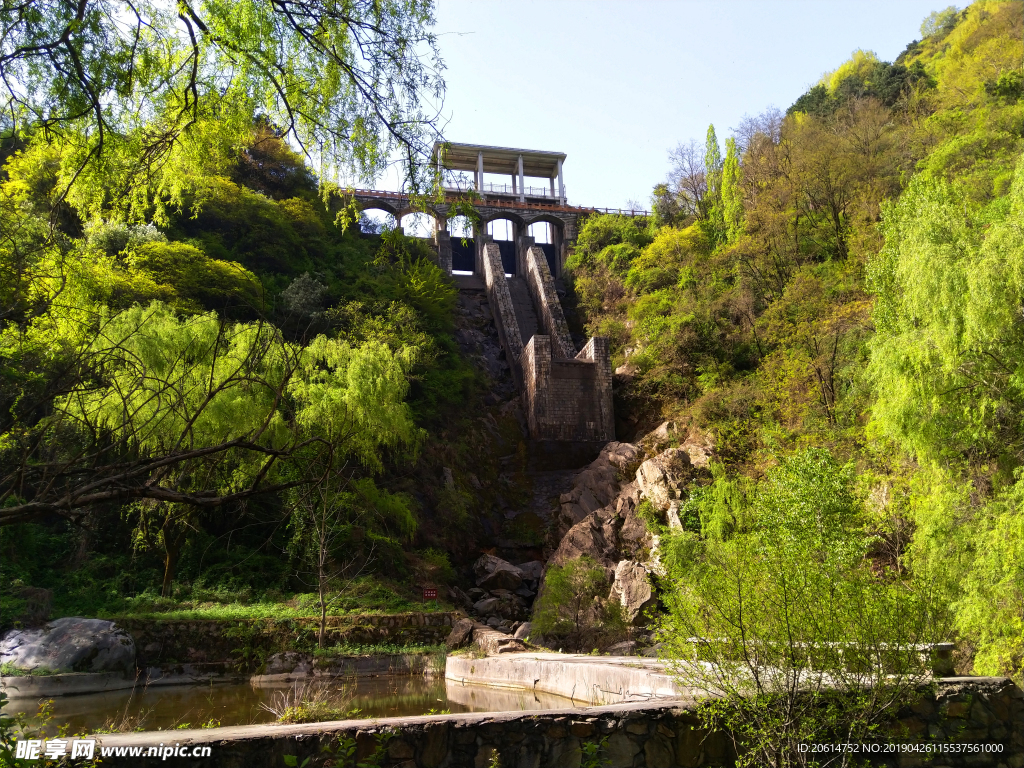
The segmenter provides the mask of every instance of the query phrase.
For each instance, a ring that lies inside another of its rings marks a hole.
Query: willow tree
[[[1019,160],[1010,194],[983,209],[970,201],[966,188],[919,175],[900,198],[883,209],[884,250],[869,263],[869,278],[877,296],[873,315],[877,330],[868,371],[876,394],[871,426],[877,436],[887,438],[911,454],[922,466],[923,486],[911,505],[916,532],[913,547],[917,570],[945,576],[961,633],[977,642],[976,670],[984,674],[1019,674],[1024,656],[1021,611],[1024,595],[1024,329],[1021,316],[1024,294],[1024,164]]]
[[[441,64],[432,32],[433,4],[427,0],[181,0],[175,3],[119,0],[82,0],[75,2],[28,1],[0,6],[0,64],[2,131],[17,144],[31,139],[60,142],[62,191],[76,198],[80,207],[112,206],[142,216],[154,198],[180,193],[194,163],[205,167],[233,148],[259,118],[273,125],[318,162],[321,172],[371,180],[400,154],[412,184],[422,184],[430,169],[427,160],[435,134],[433,100],[442,96]]]
[[[182,0],[173,4],[148,0],[29,1],[0,4],[0,160],[0,460],[0,526],[56,513],[77,521],[97,505],[147,502],[181,515],[312,481],[299,470],[313,457],[328,468],[348,454],[374,466],[373,455],[410,442],[413,428],[404,404],[408,354],[325,339],[303,348],[291,345],[269,323],[234,324],[213,315],[189,316],[157,302],[116,314],[102,298],[102,259],[82,245],[83,223],[106,221],[165,221],[171,208],[203,205],[203,179],[222,173],[256,132],[272,130],[306,153],[324,179],[374,179],[397,157],[404,163],[410,186],[424,188],[433,178],[428,156],[435,137],[433,102],[443,94],[431,3],[420,0]]]

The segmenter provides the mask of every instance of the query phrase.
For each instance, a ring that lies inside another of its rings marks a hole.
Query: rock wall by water
[[[340,722],[298,726],[251,726],[175,732],[173,741],[166,732],[100,736],[102,746],[154,745],[160,742],[211,746],[210,758],[104,758],[104,765],[158,766],[222,766],[226,768],[278,768],[287,756],[322,758],[321,747],[337,742],[339,735],[357,741],[360,761],[384,741],[382,768],[486,768],[494,754],[506,768],[581,767],[583,750],[589,744],[602,745],[600,756],[605,768],[708,768],[733,764],[730,740],[723,734],[704,731],[690,706],[679,703],[658,706],[639,704],[515,713],[469,714]],[[871,765],[905,768],[927,765],[950,768],[1020,768],[1024,763],[1024,692],[1006,678],[957,678],[940,681],[934,694],[899,715],[899,719],[886,725],[890,734],[879,743],[920,745],[919,750],[873,755]],[[940,743],[990,745],[988,750],[935,752],[929,761],[920,746]]]
[[[161,667],[177,664],[223,664],[240,665],[248,671],[257,672],[273,654],[293,650],[298,646],[314,646],[318,619],[262,619],[239,621],[209,620],[156,620],[127,618],[118,620],[118,624],[128,631],[135,640],[138,668]],[[327,646],[338,643],[411,645],[443,643],[460,614],[451,612],[423,613],[411,612],[402,614],[327,617]]]

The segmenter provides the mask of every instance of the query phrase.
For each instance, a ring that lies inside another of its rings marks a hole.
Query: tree
[[[579,652],[607,644],[607,640],[624,632],[625,628],[620,606],[600,597],[609,587],[604,570],[591,558],[584,556],[561,566],[552,566],[548,569],[534,611],[533,624],[536,634],[557,638]]]
[[[707,212],[702,224],[710,241],[716,243],[722,241],[726,236],[722,193],[723,163],[715,129],[712,123],[708,128],[705,146],[704,164],[707,189]]]
[[[681,143],[670,152],[671,169],[669,179],[670,186],[678,201],[678,205],[687,215],[702,219],[706,218],[708,211],[707,193],[708,186],[704,160],[704,148],[693,139],[686,143]]]
[[[724,729],[733,739],[740,765],[781,766],[807,765],[820,757],[800,752],[800,743],[826,740],[860,742],[877,737],[877,728],[931,676],[930,666],[922,656],[922,644],[945,641],[947,630],[926,586],[895,572],[876,573],[866,556],[873,538],[864,529],[864,511],[852,491],[852,472],[821,449],[809,449],[780,461],[751,495],[748,508],[737,511],[745,497],[732,493],[724,504],[730,525],[718,525],[710,516],[704,521],[705,536],[683,531],[666,542],[668,576],[664,595],[669,612],[658,632],[672,671],[682,686],[695,689],[710,698],[701,708],[706,727]],[[840,754],[832,765],[848,765],[853,756]]]
[[[231,324],[211,313],[182,319],[158,301],[147,307],[135,307],[103,321],[94,338],[89,333],[70,350],[68,362],[78,368],[64,392],[50,396],[51,416],[34,422],[9,421],[3,443],[5,473],[0,479],[0,526],[55,513],[75,519],[93,505],[144,499],[207,508],[295,487],[307,481],[297,470],[315,460],[328,470],[349,455],[373,470],[381,466],[380,451],[414,446],[420,436],[404,400],[408,387],[406,373],[416,354],[411,348],[394,353],[377,341],[356,347],[320,336],[304,347],[286,342],[275,328],[264,323]]]
[[[435,37],[425,30],[433,23],[432,3],[426,0],[283,0],[267,3],[256,0],[184,0],[175,4],[97,0],[55,4],[39,0],[0,7],[3,41],[0,45],[0,79],[4,86],[0,104],[4,133],[22,142],[35,137],[67,145],[61,168],[62,191],[86,182],[105,204],[117,206],[120,194],[135,214],[149,204],[144,189],[158,195],[178,192],[188,164],[226,151],[251,129],[257,113],[319,161],[321,172],[348,171],[366,180],[377,176],[399,151],[414,185],[428,179],[434,115],[424,101],[444,93]]]
[[[959,188],[943,181],[916,177],[899,200],[883,207],[884,250],[868,266],[869,283],[878,297],[873,314],[878,333],[872,342],[869,372],[878,395],[871,417],[876,430],[896,440],[922,460],[958,459],[973,456],[1007,456],[1018,466],[1024,458],[1024,333],[1019,314],[1024,295],[1024,235],[1018,222],[1024,211],[1024,159],[1018,161],[1008,209],[991,223]]]
[[[723,164],[721,192],[723,217],[727,242],[733,243],[740,238],[744,230],[741,172],[737,147],[735,138],[731,137],[726,140],[726,157]]]

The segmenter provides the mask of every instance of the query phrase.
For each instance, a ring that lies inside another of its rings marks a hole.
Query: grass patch
[[[45,667],[38,667],[31,670],[26,670],[15,667],[13,663],[9,662],[0,665],[0,676],[7,677],[29,677],[27,676],[42,677],[66,673],[59,670],[52,670]]]
[[[394,643],[362,644],[345,642],[336,644],[327,648],[314,650],[314,655],[318,658],[353,657],[406,654],[432,654],[446,652],[446,646],[442,644],[416,644],[402,645]]]
[[[149,593],[121,600],[118,605],[94,613],[99,618],[114,619],[123,618],[177,620],[241,620],[307,618],[319,617],[317,597],[314,593],[278,594],[250,600],[226,594],[212,594],[208,591],[195,590],[190,594],[168,599]],[[334,601],[327,616],[384,615],[413,612],[434,613],[451,611],[454,607],[444,601],[425,601],[405,592],[401,586],[385,582],[375,577],[366,577],[350,585],[342,597]]]

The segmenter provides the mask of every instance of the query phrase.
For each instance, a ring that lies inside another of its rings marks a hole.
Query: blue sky
[[[746,114],[757,114],[772,104],[784,110],[825,72],[838,67],[857,47],[870,50],[890,62],[918,35],[921,22],[931,12],[949,5],[935,0],[548,0],[438,0],[436,29],[446,67],[445,136],[454,141],[566,152],[565,181],[570,204],[623,208],[632,199],[648,204],[652,187],[667,175],[669,148],[691,138],[703,140],[709,123],[714,123],[721,142]],[[380,188],[393,186],[382,178]]]

